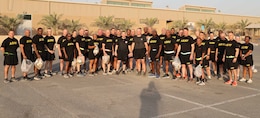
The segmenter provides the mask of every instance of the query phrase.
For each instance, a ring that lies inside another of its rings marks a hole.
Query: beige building
[[[189,5],[185,5],[180,8],[178,9],[180,10],[190,12],[197,12],[212,13],[216,13],[216,8],[208,7],[197,6]]]
[[[141,7],[152,7],[152,3],[154,3],[150,0],[102,0],[101,3],[104,4],[113,5],[126,6]]]
[[[160,29],[166,27],[166,20],[181,20],[185,18],[190,22],[196,22],[202,19],[208,19],[212,18],[216,23],[225,22],[229,24],[237,22],[243,20],[247,19],[253,23],[260,21],[260,17],[235,15],[214,13],[196,12],[185,10],[181,10],[161,9],[145,7],[137,7],[129,4],[137,3],[136,2],[140,3],[140,0],[113,0],[114,1],[128,1],[129,5],[113,5],[94,3],[65,2],[58,0],[53,0],[49,1],[43,0],[1,0],[0,8],[0,12],[2,15],[15,16],[18,14],[22,14],[26,15],[31,19],[26,25],[31,25],[34,29],[38,27],[43,27],[38,24],[44,15],[48,15],[52,13],[63,14],[63,19],[67,18],[76,20],[80,19],[81,22],[86,24],[90,31],[95,31],[99,28],[92,26],[93,22],[100,16],[114,16],[115,18],[119,18],[128,19],[135,23],[133,28],[142,27],[146,26],[142,23],[142,19],[149,18],[153,18],[155,17],[159,19],[158,23],[153,26],[160,31]],[[152,1],[145,1],[145,2],[141,0],[143,3],[147,3],[152,4]],[[104,0],[103,3],[105,3],[112,0]]]

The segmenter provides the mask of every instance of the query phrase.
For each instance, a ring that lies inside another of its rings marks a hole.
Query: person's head
[[[201,40],[205,40],[205,33],[204,32],[200,32],[199,35],[199,36]]]
[[[171,32],[172,31],[168,30],[166,32],[166,37],[169,38],[171,37]]]
[[[211,32],[210,31],[209,36],[211,40],[214,39],[214,34],[215,33]]]
[[[183,34],[184,36],[188,36],[189,34],[189,29],[188,28],[184,28],[183,30]]]
[[[144,29],[144,33],[148,33],[148,27],[144,27],[143,31]]]
[[[116,34],[117,36],[121,36],[121,32],[118,28],[118,30],[116,30]]]
[[[8,33],[9,38],[14,38],[14,31],[12,30],[11,29]]]
[[[72,33],[72,37],[74,37],[74,38],[78,35],[76,30],[75,29]]]
[[[29,37],[30,35],[30,30],[25,30],[24,33],[25,36]]]
[[[245,41],[244,39],[245,43],[249,44],[248,43],[250,42],[251,38],[250,36],[245,36]]]
[[[92,36],[93,38],[93,40],[97,40],[97,34],[94,33]]]
[[[124,31],[122,31],[121,35],[124,39],[126,36],[126,32]]]
[[[84,31],[84,36],[89,36],[89,31],[87,30]]]
[[[98,36],[102,36],[103,34],[103,33],[102,29],[98,29],[98,33],[97,34]]]
[[[71,40],[72,36],[69,32],[66,37],[68,39],[66,40]]]
[[[140,35],[142,34],[142,30],[143,29],[139,28],[137,30],[137,35],[141,36]]]
[[[235,36],[235,40],[238,42],[240,42],[241,41],[240,36]]]
[[[175,34],[175,29],[173,28],[171,28],[171,34]]]
[[[82,29],[79,30],[79,35],[82,36],[84,36],[84,30]]]
[[[201,45],[202,41],[202,40],[199,36],[196,41],[197,46],[198,45]]]
[[[225,32],[221,31],[223,30],[219,30],[218,33],[219,37],[221,37],[221,34]]]
[[[231,30],[228,34],[228,39],[230,40],[234,40],[234,35],[232,31]]]
[[[153,29],[150,27],[148,27],[148,33],[151,34],[152,34]]]
[[[227,35],[223,32],[222,31],[219,35],[220,37],[220,39],[224,40],[226,36]]]
[[[200,33],[200,31],[198,29],[195,33],[196,37],[199,37]]]
[[[68,30],[66,29],[64,29],[62,33],[63,36],[66,36],[68,34]]]
[[[179,36],[183,36],[183,29],[180,29],[178,33]]]
[[[157,36],[157,32],[154,28],[152,31],[152,35],[153,37]]]
[[[166,29],[164,28],[162,28],[161,33],[163,35],[167,34],[166,33]]]
[[[42,28],[38,28],[37,30],[37,34],[40,35],[44,34],[43,33],[43,29]]]
[[[108,37],[110,37],[110,30],[106,30],[105,32],[105,36]]]
[[[52,31],[51,28],[48,28],[47,31],[47,35],[50,36],[52,35]]]
[[[133,28],[131,31],[131,36],[135,36],[135,30]]]
[[[116,31],[115,28],[111,28],[111,34],[116,35]]]
[[[131,30],[129,29],[127,29],[127,36],[130,36],[131,34]]]

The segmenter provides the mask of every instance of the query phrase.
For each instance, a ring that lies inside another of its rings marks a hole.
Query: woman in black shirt
[[[74,58],[76,58],[76,47],[75,42],[74,42],[71,34],[67,34],[67,40],[62,44],[63,46],[62,45],[62,50],[64,54],[64,60],[66,65],[65,67],[65,71],[66,73],[64,75],[65,78],[68,78],[72,75],[69,75],[70,69],[72,65],[71,65]]]

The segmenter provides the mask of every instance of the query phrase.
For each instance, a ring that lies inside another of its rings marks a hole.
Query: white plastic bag
[[[77,59],[75,57],[72,62],[72,67],[76,67],[77,61]]]
[[[104,56],[102,56],[102,62],[106,64],[108,64],[110,61],[110,56],[108,55]]]
[[[83,56],[78,56],[77,59],[77,64],[83,65],[85,62],[85,57]]]
[[[253,72],[256,73],[259,71],[255,68],[255,65],[253,65],[252,68]]]
[[[200,64],[195,68],[194,75],[197,77],[201,77],[202,73],[202,66]]]
[[[33,62],[31,60],[27,59],[23,59],[21,66],[21,71],[24,72],[28,72],[31,68],[33,64]]]
[[[180,58],[174,58],[173,62],[172,63],[173,67],[174,65],[175,70],[179,70],[181,67],[181,63],[179,59]]]
[[[34,62],[35,67],[39,70],[43,68],[44,64],[43,60],[41,58],[37,58],[39,59],[36,59],[35,64]]]
[[[99,50],[98,45],[95,45],[95,47],[93,51],[93,54],[96,56],[99,52]]]

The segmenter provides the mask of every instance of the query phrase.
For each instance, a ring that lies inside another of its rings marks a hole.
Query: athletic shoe
[[[151,72],[148,76],[149,78],[153,78],[157,76],[156,75],[152,73]]]
[[[96,72],[94,72],[95,77],[97,75],[99,74]]]
[[[180,72],[179,74],[178,72],[176,75],[177,78],[180,78],[181,76]]]
[[[73,77],[73,74],[71,73],[67,75],[70,77]]]
[[[14,77],[11,77],[10,82],[16,82],[18,80]]]
[[[10,83],[10,80],[6,79],[4,79],[4,83]]]
[[[237,86],[237,81],[233,81],[235,82],[232,82],[232,86]]]
[[[242,82],[246,82],[247,80],[244,78],[242,78],[238,81]]]
[[[64,74],[64,76],[63,77],[67,79],[68,78],[70,78],[68,74]]]
[[[176,80],[177,78],[174,74],[172,77],[172,80]]]
[[[90,74],[89,72],[89,76],[95,76],[94,73],[95,72],[91,72]]]
[[[252,79],[248,79],[247,82],[248,84],[249,82],[249,84],[253,82]]]
[[[166,78],[170,78],[169,74],[165,74],[161,77]]]
[[[27,76],[25,77],[24,77],[18,81],[27,81],[31,79],[27,77]]]
[[[119,75],[119,71],[116,71],[116,75]]]
[[[206,84],[202,81],[197,85],[202,86],[204,86]]]
[[[156,79],[160,79],[160,75],[158,74],[156,74]]]
[[[114,74],[112,72],[114,71],[110,71],[106,74],[110,75]]]
[[[77,77],[84,77],[84,75],[80,72],[78,72],[77,75]]]
[[[53,76],[58,74],[55,72],[50,72],[50,74]]]
[[[63,72],[58,72],[58,75],[63,76],[64,75]]]
[[[107,75],[107,73],[105,72],[103,72],[103,75]]]
[[[231,79],[226,82],[224,83],[226,84],[230,84],[228,85],[232,84],[232,80]]]
[[[198,85],[203,81],[198,80],[196,83]]]
[[[52,76],[47,72],[48,73],[44,73],[44,76],[49,78],[50,77]]]
[[[211,80],[212,79],[211,76],[208,76],[208,79]]]
[[[39,76],[36,76],[32,79],[35,80],[37,81],[43,79]]]
[[[127,71],[122,71],[122,75],[123,73],[125,76],[126,72]]]
[[[219,78],[218,76],[218,80],[222,80],[224,79],[220,76]]]
[[[116,73],[118,71],[114,70],[110,73]]]

